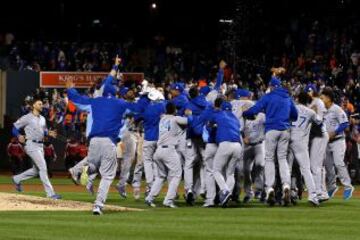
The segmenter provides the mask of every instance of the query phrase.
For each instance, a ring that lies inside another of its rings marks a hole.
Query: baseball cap
[[[130,89],[128,87],[124,87],[120,89],[120,92],[119,92],[122,97],[124,97]]]
[[[269,86],[275,87],[279,87],[281,86],[281,82],[280,79],[276,78],[278,77],[272,76],[271,80],[270,81]]]
[[[246,89],[240,89],[236,90],[236,98],[245,97],[249,97],[251,96],[251,92]]]
[[[170,85],[170,89],[173,90],[177,90],[181,92],[185,89],[183,88],[182,84],[178,83],[174,83]]]
[[[201,87],[199,91],[200,94],[206,96],[211,90],[212,89],[208,86],[203,86],[205,87]]]
[[[315,84],[310,84],[306,85],[306,86],[304,90],[306,92],[317,92],[317,88]]]
[[[231,111],[232,110],[232,106],[231,103],[224,101],[221,105],[221,109],[227,111]]]

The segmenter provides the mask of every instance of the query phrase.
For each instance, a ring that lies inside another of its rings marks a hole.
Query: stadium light
[[[157,8],[157,4],[156,3],[152,3],[151,6],[152,9],[156,9]]]
[[[233,23],[233,20],[231,19],[220,19],[219,21],[220,23],[231,24]]]

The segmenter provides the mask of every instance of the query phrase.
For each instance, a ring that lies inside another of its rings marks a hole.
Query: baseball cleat
[[[345,200],[349,200],[352,196],[354,189],[355,188],[351,186],[351,188],[346,188],[343,193],[343,199]]]
[[[224,190],[220,192],[220,204],[223,208],[227,206],[227,204],[231,197],[231,193],[229,191],[225,190]]]
[[[290,197],[291,202],[294,206],[297,205],[298,195],[297,196],[297,191],[295,190],[291,190],[291,199]]]
[[[102,215],[103,214],[102,209],[100,206],[95,205],[93,208],[92,213],[93,211],[93,215]]]
[[[164,206],[170,208],[179,208],[172,202],[170,203],[163,203]]]
[[[68,171],[74,184],[77,185],[81,184],[80,183],[80,179],[79,174],[76,174],[73,168],[70,168]]]
[[[136,187],[133,189],[133,196],[135,200],[139,200],[140,198],[140,188]]]
[[[211,203],[205,203],[201,206],[204,208],[211,208],[215,207],[215,204]]]
[[[337,185],[336,187],[328,191],[328,194],[329,198],[333,198],[338,190],[338,189]]]
[[[320,203],[323,202],[330,200],[329,199],[329,197],[327,193],[321,193],[323,194],[318,194],[317,197]]]
[[[273,189],[272,189],[268,191],[266,199],[268,200],[266,200],[269,206],[274,206],[275,204],[275,193]]]
[[[118,192],[122,198],[127,198],[127,196],[125,186],[122,186],[116,185],[116,188]]]
[[[291,200],[291,196],[290,189],[286,187],[285,187],[283,191],[283,198],[284,206],[288,206],[290,204]]]
[[[17,183],[14,179],[14,177],[12,177],[12,181],[15,186],[15,190],[18,192],[23,192],[22,186],[21,183]]]
[[[315,207],[319,207],[320,205],[320,204],[317,198],[315,197],[311,197],[313,198],[309,198],[308,201],[308,202],[314,206]]]
[[[256,191],[254,197],[256,199],[260,200],[261,199],[262,191]]]
[[[253,197],[254,197],[254,193],[252,192],[250,193],[245,195],[244,200],[243,198],[243,203],[245,203],[245,204],[250,202]]]
[[[57,194],[55,194],[49,197],[50,198],[54,200],[58,200],[62,198],[61,195]]]
[[[154,208],[157,206],[152,202],[154,201],[146,200],[145,199],[145,204],[149,206],[150,207]]]
[[[195,200],[194,197],[194,193],[193,195],[192,191],[188,191],[186,195],[186,203],[190,205],[193,205]]]

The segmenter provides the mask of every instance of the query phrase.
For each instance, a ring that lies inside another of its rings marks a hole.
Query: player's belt
[[[41,141],[33,140],[27,139],[27,141],[30,141],[34,143],[42,144],[45,142]]]
[[[264,141],[258,141],[260,142],[251,143],[247,144],[250,146],[254,146],[262,143]]]
[[[340,137],[335,138],[332,140],[328,142],[331,143],[332,143],[339,140],[344,139],[344,137],[342,136]]]
[[[162,145],[158,147],[162,148],[175,148],[175,146],[169,145]]]

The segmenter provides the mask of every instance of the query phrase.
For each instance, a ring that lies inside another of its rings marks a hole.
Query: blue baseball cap
[[[115,86],[111,85],[105,85],[104,88],[102,96],[105,97],[114,97],[116,94],[117,90]]]
[[[276,78],[278,77],[272,76],[270,82],[269,81],[269,86],[275,87],[279,87],[281,86],[281,82],[280,79]]]
[[[317,92],[317,88],[315,84],[307,84],[304,90],[306,92]]]
[[[173,90],[177,90],[181,92],[183,92],[184,88],[182,84],[178,83],[174,83],[170,85],[170,89]]]
[[[123,87],[119,90],[121,91],[119,92],[122,97],[124,97],[130,89],[127,87]]]
[[[200,94],[205,96],[209,94],[208,93],[212,90],[211,89],[209,86],[205,86],[201,88],[200,88],[199,92]]]
[[[221,105],[221,109],[225,111],[231,111],[232,110],[232,106],[230,102],[224,101]]]
[[[251,92],[246,89],[237,89],[235,95],[236,93],[236,98],[246,97],[250,97],[251,96]]]

